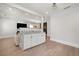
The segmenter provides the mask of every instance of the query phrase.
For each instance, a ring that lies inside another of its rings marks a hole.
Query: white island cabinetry
[[[20,33],[20,47],[24,50],[35,46],[41,44],[45,42],[45,34],[46,33],[42,32],[37,33],[39,32],[35,33]]]

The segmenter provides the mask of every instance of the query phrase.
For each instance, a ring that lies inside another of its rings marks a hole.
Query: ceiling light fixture
[[[9,7],[10,12],[11,10],[13,9]]]
[[[48,14],[48,12],[45,12],[45,14]]]

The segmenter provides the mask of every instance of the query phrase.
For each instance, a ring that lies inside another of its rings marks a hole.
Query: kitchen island
[[[19,38],[19,46],[22,50],[26,50],[27,49],[35,46],[41,44],[45,42],[45,33],[41,31],[36,31],[32,30],[34,31],[20,31],[19,35],[20,33]]]

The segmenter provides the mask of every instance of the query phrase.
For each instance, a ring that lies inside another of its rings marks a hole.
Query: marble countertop
[[[33,34],[44,33],[42,32],[23,32],[25,31],[21,32],[23,31],[19,32],[22,34]]]

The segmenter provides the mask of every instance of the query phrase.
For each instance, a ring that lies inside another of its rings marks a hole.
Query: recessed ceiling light
[[[11,10],[13,9],[9,7],[9,10]]]
[[[48,12],[44,12],[47,14],[48,14]]]

